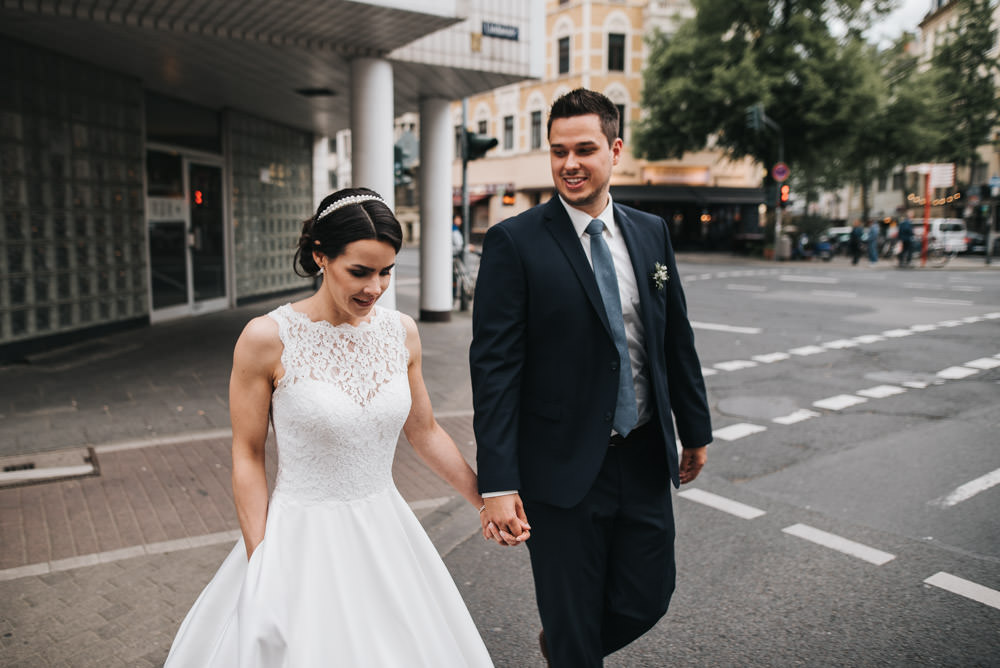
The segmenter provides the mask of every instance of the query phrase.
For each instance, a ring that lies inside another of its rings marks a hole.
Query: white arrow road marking
[[[763,510],[699,489],[689,489],[679,491],[677,495],[744,519],[752,519],[767,514]]]
[[[858,558],[876,565],[882,565],[894,559],[895,555],[881,551],[830,533],[819,530],[804,524],[796,524],[785,528],[781,531],[789,534]]]
[[[940,572],[924,580],[925,583],[934,586],[1000,610],[1000,592],[944,572]]]

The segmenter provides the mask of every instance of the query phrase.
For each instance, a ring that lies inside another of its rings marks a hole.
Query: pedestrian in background
[[[474,473],[434,417],[422,376],[421,346],[416,326],[411,317],[375,305],[388,284],[403,239],[399,222],[379,195],[367,188],[341,190],[327,197],[304,226],[296,258],[296,271],[323,276],[317,293],[250,321],[236,343],[230,389],[233,442],[233,494],[243,536],[185,617],[165,665],[273,668],[330,666],[492,666],[487,650],[441,558],[393,483],[391,469],[400,429],[424,461],[475,507],[481,506]],[[274,492],[268,498],[264,451],[270,422],[278,443],[278,471]]]
[[[899,267],[906,267],[910,265],[912,257],[914,232],[911,218],[912,214],[911,210],[907,209],[899,225],[898,237],[900,242]]]
[[[879,223],[874,219],[869,219],[865,240],[867,247],[870,265],[875,265],[878,260],[879,250],[880,228]]]
[[[579,88],[554,101],[548,121],[551,174],[559,196],[490,228],[485,237],[475,296],[470,355],[480,487],[494,540],[509,545],[527,539],[543,631],[539,636],[542,653],[557,668],[601,667],[604,657],[640,637],[665,614],[675,585],[674,530],[670,486],[693,481],[703,466],[712,434],[704,384],[666,222],[661,218],[613,202],[609,193],[610,176],[622,153],[617,107],[602,94]],[[673,426],[675,419],[684,452],[679,458]]]
[[[852,265],[857,265],[861,256],[863,244],[864,231],[861,224],[861,221],[858,219],[853,222],[849,238],[849,249],[852,260]]]

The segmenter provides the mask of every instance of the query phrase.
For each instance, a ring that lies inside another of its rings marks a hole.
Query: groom
[[[674,528],[669,481],[676,485],[694,480],[705,462],[711,431],[705,388],[665,220],[610,201],[610,176],[622,153],[617,107],[602,94],[579,88],[554,101],[547,124],[552,177],[559,196],[491,228],[485,236],[474,304],[471,361],[479,483],[495,540],[505,544],[528,544],[543,632],[540,636],[542,653],[557,668],[601,666],[604,657],[644,634],[666,611],[674,586]],[[671,414],[684,448],[679,459]]]

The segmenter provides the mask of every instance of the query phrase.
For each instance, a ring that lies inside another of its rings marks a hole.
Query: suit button
[[[617,371],[618,369],[618,363],[616,362],[612,362],[611,365],[611,371]]]
[[[603,415],[606,422],[607,422],[611,421],[612,417],[613,416],[611,412],[607,412]]]

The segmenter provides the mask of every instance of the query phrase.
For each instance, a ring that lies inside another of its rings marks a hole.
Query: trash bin
[[[792,241],[787,235],[782,235],[778,244],[777,253],[777,260],[788,260],[791,256]]]

